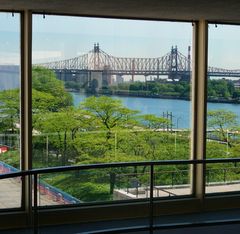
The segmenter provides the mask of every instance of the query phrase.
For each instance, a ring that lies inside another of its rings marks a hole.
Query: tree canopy
[[[72,96],[69,93],[65,91],[64,87],[64,83],[56,78],[56,76],[53,71],[50,70],[45,68],[39,67],[33,67],[32,76],[32,86],[33,90],[36,90],[43,93],[47,93],[48,95],[52,95],[53,98],[54,96],[55,102],[53,106],[52,105],[51,111],[57,111],[62,108],[63,108],[74,105],[73,104]],[[33,94],[34,96],[34,91]]]
[[[214,110],[208,111],[208,126],[211,130],[211,128],[216,131],[220,133],[221,139],[221,140],[226,141],[231,147],[230,139],[228,133],[228,131],[235,130],[237,126],[237,115],[234,113],[233,112],[222,109],[217,109],[219,110]]]
[[[97,117],[100,121],[103,127],[109,131],[113,129],[118,127],[127,128],[131,127],[131,124],[134,118],[134,117],[138,112],[139,111],[132,110],[125,107],[123,105],[121,101],[117,99],[115,99],[105,96],[97,97],[93,96],[86,99],[82,102],[80,107],[88,111]]]

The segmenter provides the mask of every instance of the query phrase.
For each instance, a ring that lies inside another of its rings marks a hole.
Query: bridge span
[[[59,79],[66,81],[76,81],[86,86],[90,87],[92,83],[97,82],[98,87],[107,86],[111,83],[111,78],[114,74],[117,78],[121,78],[126,75],[130,76],[132,81],[134,81],[134,77],[138,75],[145,76],[145,80],[149,76],[153,76],[158,79],[162,76],[166,76],[172,80],[189,80],[190,77],[192,64],[190,47],[188,47],[188,55],[186,56],[179,52],[177,47],[172,47],[168,53],[160,57],[154,58],[138,58],[116,57],[108,54],[99,48],[99,44],[94,44],[94,48],[87,53],[77,57],[59,61],[37,64],[36,65],[42,66],[55,71]],[[232,70],[213,67],[208,67],[208,76],[223,77],[240,77],[240,69]]]

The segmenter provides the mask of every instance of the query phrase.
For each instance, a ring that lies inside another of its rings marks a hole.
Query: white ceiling
[[[214,21],[240,23],[240,0],[166,0],[0,0],[0,10],[25,10],[27,9],[40,12],[73,14],[80,15],[106,16],[115,17],[162,19],[185,20],[195,20],[204,19]]]

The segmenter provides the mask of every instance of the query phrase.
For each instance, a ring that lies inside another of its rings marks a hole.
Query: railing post
[[[34,213],[34,218],[33,222],[34,234],[38,234],[38,187],[37,189],[38,181],[38,174],[34,174],[33,177],[34,175],[34,181],[33,179],[34,183],[33,187],[34,189],[33,193],[34,199],[34,205],[33,209]]]
[[[209,183],[210,181],[210,172],[208,168],[206,171],[206,182]]]
[[[154,166],[152,163],[150,166],[150,190],[149,207],[149,229],[151,234],[153,233],[153,219],[154,215],[153,210],[153,204],[154,190],[153,192],[154,186]]]
[[[138,182],[136,182],[136,198],[138,198],[138,193],[139,195],[138,186],[139,188],[138,183]]]
[[[226,181],[226,168],[222,169],[224,170],[224,184]]]

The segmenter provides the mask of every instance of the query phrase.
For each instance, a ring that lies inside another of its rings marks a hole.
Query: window
[[[123,162],[135,162],[172,159],[190,159],[190,125],[191,115],[190,106],[192,25],[188,23],[181,23],[148,21],[56,16],[48,15],[44,18],[39,15],[33,15],[33,71],[32,75],[33,131],[33,168],[44,167],[98,163]],[[125,170],[120,169],[113,172],[99,170],[105,179],[99,180],[94,173],[84,172],[86,181],[77,180],[75,176],[65,175],[60,176],[54,175],[45,178],[52,186],[56,186],[66,192],[72,190],[65,187],[75,181],[75,187],[81,187],[89,185],[105,187],[103,193],[110,190],[109,200],[114,200],[113,193],[115,184],[123,190],[130,186],[142,189],[148,168],[130,168]],[[168,166],[163,170],[157,167],[155,184],[160,189],[168,186],[181,185],[189,187],[189,167]],[[78,200],[87,200],[78,192]],[[180,195],[190,194],[189,188]],[[133,178],[126,182],[131,173]],[[116,180],[123,181],[122,186]],[[170,192],[159,196],[168,196]],[[95,199],[100,196],[96,192]],[[145,193],[144,198],[150,195]]]
[[[208,58],[209,62],[208,75],[208,102],[207,106],[208,112],[207,116],[208,120],[207,131],[207,158],[235,158],[239,157],[239,146],[240,142],[239,127],[240,114],[239,110],[240,98],[239,85],[238,87],[240,73],[239,66],[239,48],[240,30],[239,26],[225,25],[217,25],[209,24],[209,54]],[[213,185],[207,187],[207,192],[209,193],[231,191],[238,191],[239,175],[239,168],[237,163],[229,163],[227,164],[222,164],[208,165],[206,173],[206,179],[207,185]]]
[[[37,216],[41,224],[51,223],[52,219],[56,220],[56,212],[61,218],[62,210],[66,218],[67,211],[78,220],[79,216],[71,209],[51,209],[41,209],[38,215],[34,214],[36,204],[43,207],[80,204],[81,209],[74,210],[91,219],[96,219],[95,208],[104,213],[108,217],[136,217],[134,213],[129,214],[130,208],[136,207],[142,217],[146,215],[145,211],[154,203],[154,212],[163,214],[167,210],[182,213],[182,207],[186,207],[186,211],[197,211],[229,205],[220,203],[217,198],[205,197],[202,181],[206,178],[206,193],[211,195],[228,191],[239,193],[239,163],[207,163],[206,170],[204,166],[191,166],[188,161],[190,153],[204,151],[205,142],[202,141],[204,117],[208,117],[207,136],[207,158],[221,158],[238,157],[239,140],[238,131],[239,118],[238,105],[238,92],[239,70],[237,62],[238,50],[237,43],[239,27],[227,25],[209,25],[208,116],[202,116],[204,104],[199,94],[204,90],[203,70],[205,57],[201,53],[205,43],[205,30],[208,24],[204,20],[193,23],[196,38],[193,49],[191,45],[192,23],[187,23],[58,16],[33,14],[24,11],[23,16],[33,16],[32,75],[32,126],[28,126],[32,131],[32,154],[28,154],[28,134],[20,141],[20,109],[30,108],[27,103],[21,107],[19,93],[30,94],[29,90],[20,90],[19,68],[20,62],[20,40],[19,14],[0,13],[1,46],[0,59],[0,73],[1,81],[0,100],[1,116],[0,149],[1,173],[29,167],[37,168],[73,165],[84,165],[87,169],[76,171],[67,171],[56,173],[40,173],[31,180],[25,179],[21,190],[21,179],[8,179],[0,180],[4,192],[0,199],[0,208],[20,208],[22,202],[24,213],[20,212],[19,224],[30,222],[31,218]],[[191,49],[196,51],[198,66],[195,71],[199,79],[194,83],[202,91],[193,93],[196,113],[193,120],[199,123],[192,133],[190,104],[191,102],[192,68]],[[102,165],[111,162],[135,162],[135,164],[118,166]],[[24,156],[34,163],[20,160],[20,145],[25,152]],[[181,163],[174,165],[166,160],[180,159]],[[190,150],[191,134],[196,144]],[[165,160],[162,164],[150,164],[155,160]],[[24,25],[28,25],[28,17],[23,17]],[[30,45],[25,42],[22,46],[29,49]],[[95,163],[95,167],[87,168],[88,164]],[[27,192],[36,189],[32,196]],[[198,204],[202,198],[204,207]],[[206,157],[200,153],[196,158]],[[225,123],[219,126],[219,119]],[[145,165],[138,164],[146,160]],[[150,195],[158,199],[149,199]],[[233,109],[235,114],[228,113]],[[120,201],[125,201],[124,207]],[[21,193],[25,196],[21,200]],[[226,40],[225,35],[230,35]]]
[[[0,72],[0,134],[0,173],[8,173],[17,171],[21,168],[20,161],[20,14],[0,13]],[[20,207],[21,197],[21,180],[17,178],[15,179],[5,179],[0,181],[1,191],[0,208],[15,208]]]

